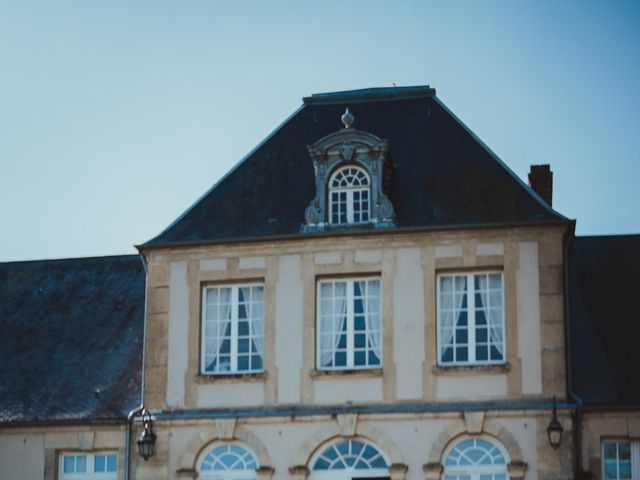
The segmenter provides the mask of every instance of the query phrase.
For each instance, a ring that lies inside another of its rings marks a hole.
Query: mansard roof
[[[388,195],[396,211],[396,229],[436,228],[566,221],[564,217],[554,211],[527,186],[448,110],[430,87],[410,87],[378,88],[315,95],[305,98],[301,107],[168,228],[142,247],[309,235],[301,232],[306,207],[315,196],[314,171],[307,147],[342,127],[340,119],[347,106],[356,118],[353,127],[388,141],[392,168]]]
[[[640,406],[640,383],[638,379],[638,367],[640,363],[640,317],[638,313],[637,296],[640,283],[640,235],[623,235],[619,236],[595,236],[575,237],[571,246],[568,270],[568,297],[570,378],[572,390],[589,406],[605,405]]]
[[[104,421],[125,419],[129,411],[141,402],[142,345],[144,316],[145,274],[141,258],[136,255],[106,257],[0,263],[0,330],[2,337],[0,344],[0,425],[40,422]]]

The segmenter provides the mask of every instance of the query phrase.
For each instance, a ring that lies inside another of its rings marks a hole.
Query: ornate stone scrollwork
[[[347,110],[342,117],[345,128],[324,137],[308,147],[308,151],[314,166],[316,194],[305,210],[305,222],[301,228],[302,232],[313,232],[322,231],[332,228],[328,219],[328,181],[335,170],[343,166],[352,165],[358,166],[366,170],[370,178],[370,202],[371,208],[369,224],[376,228],[387,228],[395,226],[395,214],[393,205],[382,189],[383,171],[388,152],[388,144],[386,140],[382,140],[375,135],[351,128],[355,117]],[[340,224],[342,228],[349,225]]]

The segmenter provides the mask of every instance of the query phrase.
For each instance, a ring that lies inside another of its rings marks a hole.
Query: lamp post
[[[144,409],[142,412],[142,416],[143,430],[138,437],[136,441],[139,454],[146,462],[151,456],[154,455],[156,436],[153,430],[152,419],[148,410]]]
[[[554,449],[558,449],[560,445],[562,440],[563,428],[561,424],[557,418],[556,403],[556,398],[554,395],[553,400],[553,416],[547,428],[547,432],[550,445]]]

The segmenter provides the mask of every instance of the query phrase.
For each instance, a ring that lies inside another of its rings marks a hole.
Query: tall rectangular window
[[[612,441],[603,441],[603,479],[608,480],[631,480],[640,479],[640,442],[634,441]]]
[[[349,279],[318,281],[317,350],[317,368],[321,370],[336,370],[377,368],[381,366],[382,348],[380,280],[375,277],[365,279]]]
[[[83,453],[77,452],[61,454],[59,466],[59,480],[113,480],[117,479],[118,463],[118,458],[117,453],[113,452]]]
[[[231,285],[204,287],[203,292],[202,348],[201,371],[205,374],[223,374],[263,372],[264,334],[263,305],[263,287],[260,283],[248,285]]]
[[[501,272],[445,274],[438,275],[438,364],[445,365],[499,364],[505,362],[503,276]]]

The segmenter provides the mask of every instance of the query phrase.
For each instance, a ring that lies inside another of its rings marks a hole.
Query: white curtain
[[[490,340],[491,345],[495,347],[504,359],[504,347],[502,325],[501,318],[502,311],[501,296],[500,292],[492,292],[492,298],[494,301],[490,303],[488,290],[491,288],[495,290],[502,288],[500,275],[494,274],[478,276],[478,282],[479,292],[481,296],[482,306],[486,321],[489,327]],[[491,285],[488,284],[491,279]]]
[[[380,281],[359,282],[359,287],[361,292],[367,292],[364,296],[366,299],[366,326],[368,342],[378,360],[381,360],[381,327],[380,304]]]
[[[210,334],[206,340],[207,352],[204,354],[212,360],[206,366],[206,371],[211,371],[213,366],[216,361],[221,345],[229,331],[231,320],[231,298],[232,292],[231,288],[219,288],[217,289],[211,289],[207,290],[207,320],[213,321],[213,328],[209,330]],[[224,368],[218,363],[214,371],[226,371],[230,366]],[[218,295],[217,302],[213,303],[209,303],[209,299],[214,296],[215,291]]]
[[[321,284],[321,301],[320,342],[320,362],[321,366],[326,367],[332,366],[332,362],[335,358],[335,350],[338,346],[343,329],[345,324],[347,311],[346,296],[346,282],[336,282],[334,283],[325,283]],[[326,300],[333,300],[333,311],[324,311]]]
[[[264,326],[262,308],[262,287],[244,287],[246,288],[241,288],[245,301],[249,302],[250,309],[248,310],[250,331],[251,338],[256,351],[262,359],[264,344]]]
[[[455,330],[458,318],[461,312],[467,288],[467,279],[463,276],[445,276],[440,279],[440,286],[441,324],[441,347],[440,358],[442,359],[447,349],[453,347]]]

